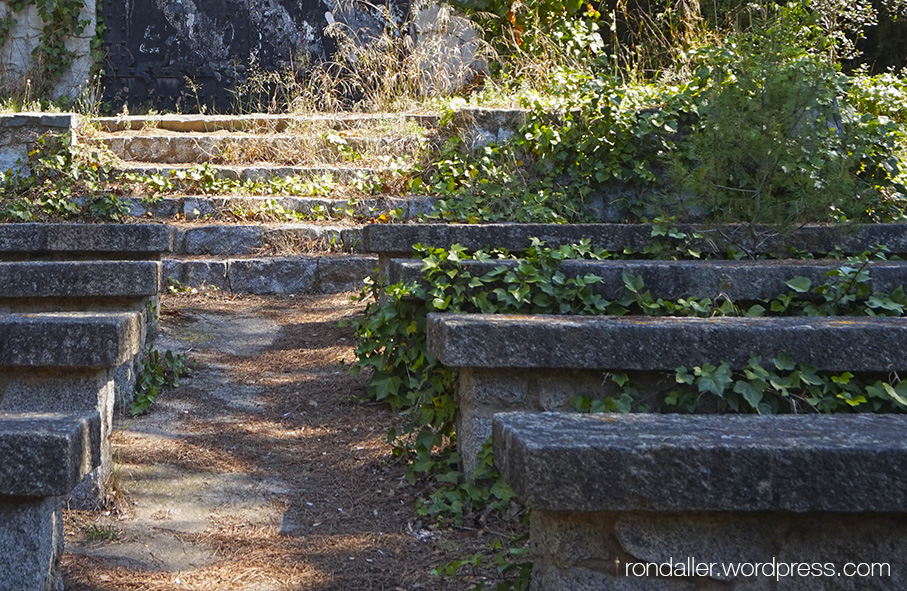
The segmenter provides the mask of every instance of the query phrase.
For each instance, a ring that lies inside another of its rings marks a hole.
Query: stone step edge
[[[236,131],[260,128],[282,130],[294,123],[305,123],[309,122],[333,125],[338,129],[349,128],[357,124],[403,120],[410,121],[429,127],[437,127],[442,116],[435,114],[405,113],[401,114],[387,113],[357,114],[345,117],[328,114],[296,115],[279,115],[259,114],[230,116],[210,115],[178,115],[103,117],[91,118],[90,122],[107,132],[130,130],[140,130],[150,125],[152,128],[184,132]]]
[[[671,300],[694,297],[701,298],[727,298],[733,301],[749,301],[770,299],[793,291],[786,284],[795,277],[807,277],[814,287],[827,282],[829,272],[846,265],[846,261],[825,259],[820,261],[812,260],[791,259],[763,261],[694,260],[667,261],[653,260],[568,260],[561,263],[559,268],[567,278],[577,278],[591,274],[602,278],[602,282],[589,284],[592,291],[607,299],[616,299],[626,294],[623,277],[624,273],[643,278],[644,291],[649,291],[653,297]],[[907,286],[907,261],[875,262],[867,264],[870,289],[878,293],[891,293],[900,286]],[[412,282],[424,283],[421,260],[407,259],[391,259],[387,264],[387,278],[389,283]],[[459,267],[475,276],[483,275],[501,266],[515,268],[520,264],[518,260],[493,260],[489,261],[461,261]]]
[[[377,265],[377,258],[369,256],[341,255],[312,256],[308,255],[240,258],[191,258],[181,259],[169,258],[163,260],[165,289],[175,294],[196,289],[211,289],[228,293],[258,295],[324,294],[358,291],[363,289],[365,278],[372,274]]]
[[[495,415],[493,432],[495,464],[518,495],[532,510],[593,512],[602,511],[680,512],[693,511],[854,513],[858,512],[903,513],[907,504],[907,447],[903,435],[907,422],[905,415],[773,415],[769,416],[628,414],[584,415],[573,413],[511,413]]]
[[[367,225],[363,231],[363,247],[365,251],[393,257],[410,255],[414,244],[447,248],[456,243],[469,250],[501,248],[517,253],[527,250],[535,237],[550,247],[576,243],[588,238],[593,248],[622,253],[626,247],[637,253],[653,243],[653,224],[616,224],[612,223],[584,224],[421,224]],[[788,237],[769,228],[740,225],[726,225],[716,226],[677,224],[676,231],[691,235],[699,232],[703,238],[691,238],[687,246],[718,254],[726,254],[728,246],[738,243],[738,252],[744,246],[751,247],[754,254],[769,254],[778,251],[782,254],[790,254],[790,245],[796,249],[795,253],[831,253],[839,250],[844,253],[858,253],[875,250],[879,245],[889,247],[891,254],[907,254],[907,224],[804,225],[793,230]],[[758,237],[755,242],[750,242],[753,235]]]
[[[907,318],[855,317],[812,318],[808,317],[729,317],[699,318],[627,316],[623,317],[586,316],[453,314],[431,313],[427,318],[427,350],[440,362],[450,367],[483,369],[518,368],[530,370],[577,369],[612,371],[672,371],[681,366],[692,367],[709,363],[728,362],[733,370],[745,368],[752,353],[768,360],[784,353],[796,362],[808,364],[822,371],[881,372],[907,370],[907,350],[902,345],[907,339]]]
[[[138,353],[141,347],[144,322],[142,312],[49,312],[0,314],[0,366],[13,367],[70,368],[115,368]]]
[[[352,166],[341,167],[337,166],[309,166],[263,165],[210,165],[216,178],[241,182],[252,181],[261,181],[273,178],[330,176],[336,181],[344,182],[359,179],[366,179],[373,174],[379,176],[387,174],[397,175],[406,174],[413,170],[406,168],[382,167],[369,168]],[[113,169],[114,174],[133,174],[147,176],[158,175],[171,178],[173,171],[190,170],[199,165],[191,163],[177,164],[155,164],[151,163],[135,164],[124,162]]]
[[[408,221],[433,212],[439,197],[414,195],[397,197],[385,196],[357,198],[354,204],[347,200],[316,197],[283,195],[265,196],[207,196],[192,195],[182,196],[150,198],[136,197],[117,197],[128,210],[128,215],[137,218],[170,218],[181,216],[187,220],[196,220],[237,211],[253,216],[259,214],[272,217],[291,216],[295,213],[302,217],[352,219],[360,217],[377,218],[384,214],[388,219]],[[92,201],[88,198],[76,198],[76,204],[86,206]]]
[[[30,413],[0,412],[0,457],[4,458],[0,465],[0,497],[54,497],[66,495],[94,468],[101,464],[101,447],[100,436],[101,422],[98,411],[86,413],[71,414],[57,413]]]
[[[0,256],[15,254],[67,256],[76,255],[115,256],[121,258],[157,258],[162,253],[171,251],[174,246],[174,230],[169,226],[157,224],[106,224],[76,223],[17,223],[13,224],[0,224]]]
[[[230,116],[210,115],[171,115],[149,116],[101,117],[89,119],[93,124],[106,131],[139,130],[150,124],[156,128],[176,131],[199,132],[256,128],[285,129],[291,122],[310,122],[334,125],[341,129],[365,122],[395,121],[402,119],[415,122],[426,127],[439,127],[444,118],[440,113],[353,113],[341,114],[315,113],[310,115],[270,114],[257,114]],[[514,128],[526,121],[529,111],[521,108],[465,107],[457,110],[451,118],[452,125],[471,128],[479,133],[493,134],[503,128]]]
[[[145,298],[157,296],[161,290],[162,264],[158,261],[25,261],[15,262],[0,262],[0,298],[92,298],[96,299],[119,298]]]

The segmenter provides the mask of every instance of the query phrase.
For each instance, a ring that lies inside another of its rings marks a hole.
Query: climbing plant
[[[6,14],[0,21],[0,50],[5,47],[9,39],[9,34],[18,22],[16,16],[30,6],[35,6],[43,24],[38,44],[32,52],[34,59],[32,78],[32,91],[37,97],[50,90],[52,83],[60,78],[71,65],[76,57],[75,53],[66,47],[66,40],[83,34],[91,21],[82,18],[82,13],[85,7],[85,0],[11,0],[6,3]]]

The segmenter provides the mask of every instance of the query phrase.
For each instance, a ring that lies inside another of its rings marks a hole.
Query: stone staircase
[[[73,506],[91,506],[98,502],[111,466],[110,437],[116,405],[129,403],[135,381],[134,364],[156,326],[156,312],[162,287],[160,255],[173,249],[173,230],[165,226],[141,224],[7,224],[0,227],[0,413],[96,413],[99,417],[100,463],[72,493]]]
[[[177,229],[174,249],[164,262],[165,281],[184,288],[207,286],[238,293],[271,294],[357,290],[376,264],[375,257],[361,254],[361,229],[367,221],[411,220],[432,210],[436,198],[412,193],[409,189],[419,165],[441,140],[440,116],[435,114],[339,114],[327,115],[180,116],[176,115],[97,118],[90,123],[94,131],[86,141],[107,148],[115,157],[115,169],[134,178],[155,179],[147,187],[177,186],[179,191],[146,190],[147,194],[122,198],[132,218],[171,224]],[[513,111],[473,110],[456,115],[454,124],[467,129],[478,144],[510,133],[522,114]]]

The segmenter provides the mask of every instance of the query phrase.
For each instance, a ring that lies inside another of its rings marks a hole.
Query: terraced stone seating
[[[82,479],[101,462],[101,419],[96,411],[83,413],[12,413],[0,411],[0,496],[0,585],[3,589],[37,591],[57,591],[63,588],[60,572],[60,560],[63,549],[63,532],[62,509],[65,498]]]
[[[902,549],[907,545],[907,450],[903,435],[907,422],[903,415],[792,415],[778,416],[684,415],[586,415],[555,413],[503,413],[494,418],[494,456],[501,473],[531,510],[532,591],[563,591],[629,589],[660,591],[846,589],[899,591],[907,585]]]
[[[172,249],[173,231],[164,225],[17,224],[0,226],[0,411],[23,412],[98,412],[100,416],[101,464],[74,493],[75,504],[86,505],[97,499],[110,468],[110,436],[116,402],[127,403],[134,385],[134,363],[153,330],[161,289],[161,254]]]
[[[717,318],[529,316],[454,314],[429,314],[428,349],[444,366],[458,368],[458,446],[467,473],[474,469],[478,451],[491,433],[491,419],[496,413],[508,411],[546,411],[569,410],[576,395],[604,393],[606,372],[672,372],[679,366],[691,367],[711,363],[727,362],[734,371],[744,369],[752,353],[769,360],[783,353],[820,371],[885,372],[907,370],[907,353],[901,345],[907,341],[907,318],[834,318],[784,317],[756,318],[721,317]]]
[[[614,394],[608,375],[629,373],[639,380],[640,396],[659,407],[677,368],[726,363],[730,370],[745,370],[752,354],[769,361],[784,356],[823,372],[894,376],[907,370],[907,319],[886,317],[695,317],[428,314],[427,349],[443,365],[457,369],[457,443],[466,473],[475,470],[478,452],[493,430],[495,463],[532,512],[533,591],[612,589],[683,590],[793,589],[902,589],[907,575],[897,549],[907,542],[902,463],[907,459],[902,434],[907,422],[904,416],[768,416],[620,414],[586,415],[571,413],[578,395],[600,398]],[[791,292],[788,282],[799,275],[819,284],[840,261],[800,259],[761,261],[663,261],[641,260],[563,261],[560,268],[567,277],[601,276],[594,290],[607,299],[619,298],[625,286],[625,273],[641,277],[654,298],[727,297],[743,304]],[[622,252],[625,246],[640,253],[651,240],[651,227],[639,226],[411,226],[395,236],[382,227],[365,230],[366,249],[379,252],[388,281],[421,281],[421,261],[405,259],[408,242],[443,248],[458,243],[468,250],[502,246],[518,254],[537,236],[553,247],[588,238],[594,247]],[[898,255],[907,247],[905,226],[879,225],[838,230],[819,226],[801,228],[784,241],[807,253],[856,253],[884,245]],[[899,260],[868,263],[872,291],[890,292],[907,283],[907,266]],[[714,253],[742,242],[733,228],[720,228],[694,245]],[[716,569],[761,563],[776,570],[750,576],[688,570],[697,563]],[[871,576],[848,576],[841,570],[848,564],[887,562],[889,571]],[[461,262],[475,276],[515,261]],[[769,239],[744,244],[752,253],[772,252],[782,245]]]

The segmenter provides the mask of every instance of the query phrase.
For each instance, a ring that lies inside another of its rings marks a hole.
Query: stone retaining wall
[[[74,131],[78,124],[78,116],[70,114],[17,113],[19,114],[0,114],[0,174],[11,170],[19,172],[27,170],[28,153],[32,148],[36,139],[42,135],[47,133],[59,135],[68,132]],[[75,137],[71,135],[69,140],[74,141]]]
[[[33,52],[38,45],[45,25],[35,5],[31,3],[21,11],[12,13],[16,23],[10,31],[6,43],[0,47],[0,88],[5,88],[24,93],[28,84],[34,89],[38,84],[38,80],[29,81],[34,75],[35,66]],[[95,0],[83,0],[83,7],[78,18],[87,23],[81,35],[67,38],[65,42],[66,48],[75,54],[73,62],[53,84],[51,96],[57,98],[64,96],[75,98],[87,87],[93,63],[91,55],[91,42],[95,36],[97,19]],[[11,10],[9,3],[3,2],[0,6],[0,18],[6,17]],[[40,98],[32,94],[31,99]]]

